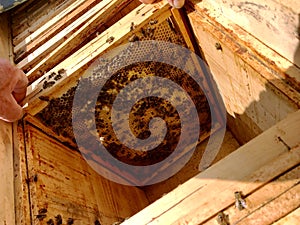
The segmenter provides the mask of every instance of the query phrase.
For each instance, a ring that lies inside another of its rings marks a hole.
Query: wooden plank
[[[36,224],[44,224],[51,219],[55,221],[55,216],[62,215],[64,225],[68,218],[73,218],[75,224],[77,223],[89,225],[92,224],[97,220],[102,224],[111,224],[114,222],[119,221],[137,212],[149,203],[143,191],[133,186],[127,186],[118,184],[105,179],[91,168],[84,159],[79,152],[65,146],[58,141],[50,137],[46,134],[26,123],[25,126],[26,138],[26,146],[28,150],[27,156],[29,177],[35,177],[30,184],[30,191],[32,215],[32,221]],[[43,221],[39,221],[38,217],[40,209],[47,209],[46,216]]]
[[[272,72],[267,73],[263,71],[262,75],[268,79],[277,78],[283,79],[292,84],[299,85],[300,79],[300,73],[299,66],[295,65],[293,60],[289,61],[284,54],[280,54],[266,42],[261,41],[253,36],[253,32],[248,32],[244,29],[236,24],[236,22],[241,22],[236,19],[233,21],[225,17],[223,13],[216,9],[216,5],[211,2],[213,1],[203,1],[198,4],[194,1],[189,1],[195,10],[190,15],[194,16],[196,13],[199,17],[195,20],[190,17],[192,23],[202,19],[204,25],[212,24],[211,31],[220,41],[224,39],[223,45],[228,41],[232,42],[232,38],[238,40],[242,47],[246,47],[246,49],[241,48],[239,52],[235,52],[240,55],[244,55],[245,62],[246,61],[252,58],[247,59],[247,50],[257,58],[255,59],[265,63],[269,67]],[[294,52],[296,54],[299,50],[298,41],[297,41],[290,50],[298,47]],[[271,81],[275,86],[279,86],[280,82]],[[284,1],[283,5],[290,5],[289,1]],[[229,4],[233,1],[238,2],[238,0],[233,0],[228,2]],[[222,36],[219,31],[224,31]],[[194,23],[196,28],[198,23]],[[270,38],[273,35],[268,34]],[[199,35],[199,40],[202,40]],[[242,20],[243,23],[246,20]],[[228,39],[225,39],[226,35]],[[240,45],[235,47],[241,47]]]
[[[297,224],[300,220],[300,207],[298,208],[294,211],[289,214],[285,217],[274,223],[272,224],[275,225],[292,225]]]
[[[0,200],[1,204],[0,215],[0,224],[15,224],[15,216],[14,211],[15,207],[14,202],[14,181],[13,158],[13,145],[12,128],[12,124],[0,120],[0,173],[1,181],[4,182],[0,186]],[[7,13],[2,13],[4,14],[0,14],[0,57],[9,59],[11,52],[11,43],[9,25],[9,17]]]
[[[299,138],[300,116],[300,111],[297,112],[290,115],[285,119],[263,133],[211,167],[183,184],[176,189],[155,202],[128,220],[123,223],[126,224],[198,224],[205,221],[218,212],[234,203],[232,195],[235,191],[240,190],[246,195],[252,192],[282,173],[300,163],[300,142]],[[283,143],[278,140],[285,140]]]
[[[296,110],[300,107],[300,97],[299,93],[283,80],[279,78],[278,73],[283,72],[268,59],[262,58],[260,54],[277,55],[277,61],[285,61],[274,52],[271,54],[272,50],[268,48],[256,40],[240,28],[233,25],[221,16],[217,17],[220,21],[217,22],[213,19],[214,15],[211,11],[207,14],[207,10],[197,8],[198,11],[189,13],[189,17],[200,45],[214,77],[223,98],[227,111],[233,119],[229,122],[239,129],[232,129],[236,137],[240,137],[240,143],[245,143],[261,132],[267,129],[284,118],[290,113]],[[216,42],[220,45],[221,49],[215,47]],[[247,132],[239,127],[248,127]],[[234,120],[234,118],[245,118],[242,120]]]
[[[265,1],[253,0],[248,1],[234,0],[227,1],[215,0],[207,0],[199,2],[195,0],[192,1],[195,5],[209,9],[213,7],[217,18],[221,15],[228,18],[268,46],[286,58],[291,62],[296,64],[299,68],[300,65],[299,56],[299,26],[300,2],[295,0],[291,1],[263,0]],[[282,40],[285,40],[283,44]]]
[[[296,201],[292,200],[292,201],[285,199],[282,201],[283,196],[297,187],[300,181],[300,165],[290,171],[262,187],[262,188],[257,190],[245,198],[244,199],[247,205],[247,208],[241,211],[237,209],[235,205],[231,206],[222,212],[229,216],[229,219],[232,224],[249,224],[249,219],[251,224],[256,224],[253,222],[257,222],[257,224],[270,224],[275,221],[286,213],[290,211],[294,207],[293,202],[297,204],[297,197],[294,197]],[[208,221],[203,224],[207,225],[211,225],[216,224],[216,215]],[[286,204],[286,201],[290,202],[288,207],[281,207],[278,205]],[[272,209],[270,209],[271,204],[273,207],[275,203],[277,206]],[[260,220],[259,222],[255,219],[253,219],[254,215]],[[263,210],[264,215],[260,214]],[[245,221],[246,217],[248,222]],[[260,213],[259,217],[257,213]],[[279,210],[279,208],[283,208]]]
[[[116,0],[112,1],[104,0],[99,3],[92,8],[84,14],[74,21],[68,26],[62,30],[49,40],[20,62],[18,64],[19,67],[26,71],[35,66],[38,61],[38,65],[43,65],[42,62],[45,62],[44,57],[51,55],[52,57],[46,60],[51,62],[56,61],[56,62],[62,60],[65,52],[71,52],[75,47],[80,45],[84,39],[93,33],[115,14],[117,12],[129,2],[127,1],[120,1]],[[78,12],[82,11],[81,6],[67,19],[73,21],[72,15],[77,16]],[[89,7],[89,3],[93,3],[93,1],[89,2],[85,2],[82,7]],[[33,72],[28,72],[29,80],[30,78],[30,74]],[[43,68],[39,67],[40,70],[45,71]],[[55,54],[52,53],[55,49]],[[62,20],[64,23],[64,18]]]
[[[28,185],[33,180],[28,177],[27,164],[27,158],[26,160],[27,150],[25,144],[25,137],[23,127],[23,121],[18,124],[14,124],[13,128],[14,142],[14,182],[15,206],[15,214],[16,220],[15,224],[31,224],[31,216],[30,201]]]
[[[77,6],[72,5],[64,11],[48,21],[48,22],[38,29],[34,29],[34,25],[28,29],[35,31],[33,33],[27,32],[31,35],[24,37],[21,42],[14,47],[14,51],[16,55],[14,61],[19,62],[25,57],[37,49],[43,44],[58,33],[62,31],[67,25],[74,21],[87,11],[97,4],[100,0],[96,1],[88,0],[90,1],[85,1],[81,4],[73,4]],[[65,33],[60,39],[62,39],[61,41],[68,36],[68,33],[62,32]],[[59,39],[58,39],[56,44],[59,45]],[[19,35],[22,36],[22,34]],[[47,50],[49,49],[44,49]]]
[[[198,165],[200,164],[203,154],[208,144],[208,140],[205,140],[198,145],[193,155],[187,164],[177,173],[173,176],[166,180],[159,183],[144,187],[143,189],[147,196],[150,202],[153,202],[174,189],[188,180],[199,174],[201,171]],[[224,158],[231,153],[240,147],[236,140],[232,135],[230,131],[226,131],[223,142],[216,157],[215,158],[212,164],[214,164]],[[161,173],[165,173],[162,170]],[[217,145],[216,148],[219,148]]]
[[[29,36],[32,34],[31,38],[35,38],[39,35],[46,31],[51,25],[54,21],[58,22],[62,17],[67,15],[83,3],[83,1],[79,0],[72,0],[64,1],[60,0],[58,1],[54,1],[46,3],[43,7],[40,7],[36,9],[34,8],[30,10],[24,12],[27,18],[22,18],[21,21],[15,21],[15,25],[13,27],[13,45],[16,46],[21,43],[24,39],[28,41],[30,40]]]
[[[90,63],[100,55],[108,51],[114,47],[117,46],[129,38],[133,34],[130,31],[131,22],[136,21],[136,28],[138,29],[144,26],[149,20],[158,18],[162,21],[170,16],[169,6],[167,2],[163,1],[152,5],[142,5],[111,27],[104,33],[103,33],[84,46],[47,73],[43,76],[46,77],[53,72],[62,69],[66,69],[66,76],[57,82],[52,88],[44,90],[41,88],[42,84],[38,84],[39,80],[31,85],[32,92],[27,96],[23,103],[30,102],[26,109],[30,114],[34,115],[45,107],[48,104],[42,101],[37,98],[42,95],[44,96],[59,97],[67,88],[74,86],[81,74],[80,73],[84,71]],[[55,50],[46,58],[46,62],[50,63],[48,59],[57,54],[57,50]],[[106,42],[109,37],[114,37],[114,40],[110,43]],[[139,10],[138,14],[135,12]],[[63,52],[60,54],[67,54]],[[73,62],[79,62],[76,64]]]
[[[253,225],[257,224],[266,225],[270,224],[285,216],[292,211],[299,207],[300,207],[300,196],[299,194],[300,190],[300,186],[298,181],[298,184],[291,188],[287,190],[275,199],[263,207],[257,210],[245,218],[239,221],[237,224],[246,224]]]

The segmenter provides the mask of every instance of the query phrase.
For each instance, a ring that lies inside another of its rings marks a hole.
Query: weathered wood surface
[[[132,215],[148,205],[148,201],[143,191],[135,187],[121,185],[107,180],[95,172],[87,163],[78,151],[74,150],[62,144],[54,138],[45,133],[30,123],[25,120],[26,147],[27,153],[28,172],[30,192],[31,211],[32,221],[36,224],[44,224],[52,219],[54,222],[57,215],[62,215],[64,225],[69,218],[74,219],[74,224],[85,224],[87,225],[94,224],[97,219],[101,224],[111,224]],[[41,222],[38,217],[44,213],[46,216]],[[47,209],[46,213],[38,212],[42,209]]]
[[[203,1],[195,0],[190,1],[200,6],[200,7],[209,5],[213,6],[215,12],[217,17],[222,15],[228,18],[268,46],[286,58],[291,62],[296,64],[299,68],[300,64],[299,37],[300,29],[300,2],[297,0],[283,0],[279,1],[275,0],[266,0],[262,1],[258,0],[248,0],[250,1],[234,0],[225,1],[219,0],[205,0]]]
[[[240,191],[246,196],[254,192],[275,178],[296,166],[300,164],[300,142],[299,138],[300,124],[300,111],[290,115],[285,119],[244,145],[234,152],[203,172],[189,180],[126,221],[122,224],[199,224],[206,221],[224,209],[233,205],[235,201],[234,196],[234,191]],[[289,193],[287,192],[288,197],[286,202],[284,197],[277,200],[285,207],[288,203],[290,198],[293,194],[298,192],[298,182],[289,185],[295,188]],[[270,213],[278,211],[277,207],[268,207]],[[293,206],[295,209],[299,203],[298,199]],[[296,179],[299,179],[299,175],[296,171]],[[246,220],[250,221],[251,216]],[[276,183],[272,184],[276,186]]]
[[[14,181],[13,158],[13,147],[12,124],[0,120],[0,176],[2,184],[0,186],[0,206],[1,204],[0,213],[0,224],[15,224],[15,216],[14,211],[15,207],[14,202]],[[0,14],[0,57],[9,59],[11,53],[10,34],[7,14]]]
[[[206,141],[201,142],[195,151],[193,155],[187,164],[177,173],[173,176],[166,180],[156,184],[150,186],[142,187],[150,202],[153,202],[174,189],[188,180],[197,175],[201,172],[199,165],[203,155],[208,143],[208,140],[204,140]],[[214,164],[224,158],[228,155],[233,152],[240,147],[240,146],[236,140],[233,136],[230,131],[226,131],[223,142],[221,147],[215,143],[213,143],[216,147],[214,148],[220,148],[217,155],[212,164]],[[164,171],[160,172],[163,173]]]
[[[285,216],[299,206],[299,200],[300,166],[296,166],[298,167],[292,169],[278,178],[267,184],[260,189],[251,194],[244,199],[246,202],[247,208],[242,210],[238,210],[235,205],[230,206],[230,207],[223,211],[226,215],[230,215],[230,222],[233,224],[270,224]],[[216,217],[212,217],[210,220],[204,223],[206,225],[211,225],[216,224]],[[278,210],[273,210],[276,208]]]
[[[16,46],[24,41],[30,41],[30,38],[26,38],[28,37],[35,38],[45,32],[51,22],[61,20],[62,16],[66,15],[79,6],[84,2],[81,0],[69,0],[65,1],[61,0],[57,1],[44,1],[46,0],[37,1],[31,0],[26,3],[15,10],[12,11],[12,23],[13,45]]]
[[[49,62],[57,62],[64,59],[65,55],[70,53],[74,49],[82,44],[85,39],[96,31],[101,32],[100,29],[102,27],[120,11],[131,1],[108,1],[104,0],[97,4],[93,1],[89,2],[85,1],[82,6],[76,8],[72,14],[63,15],[57,20],[51,21],[45,25],[49,26],[45,31],[44,35],[34,39],[32,43],[23,43],[23,45],[17,48],[25,48],[28,55],[19,62],[18,66],[28,72],[29,79],[32,81],[31,75],[36,73],[37,71],[33,69],[38,67],[39,71],[43,73],[48,68],[55,65]],[[33,39],[29,35],[28,40]],[[60,29],[63,25],[64,29]],[[64,24],[70,24],[67,26]]]
[[[47,21],[44,25],[38,28],[34,24],[28,28],[25,32],[14,38],[15,45],[14,49],[15,57],[15,61],[19,62],[21,60],[29,54],[31,53],[56,34],[60,32],[65,27],[77,18],[79,17],[90,8],[98,2],[91,1],[84,1],[81,5],[80,2],[76,2],[68,7],[62,12],[52,18],[48,16]],[[16,44],[19,39],[21,40],[20,43]],[[41,18],[37,18],[38,21]],[[32,54],[30,58],[33,58]]]
[[[291,83],[289,79],[284,79],[285,69],[280,66],[284,64],[292,66],[289,72],[297,78],[300,74],[300,70],[269,48],[232,22],[216,12],[211,5],[198,3],[195,7],[195,10],[189,13],[189,17],[201,48],[209,65],[222,96],[227,110],[230,116],[228,120],[229,126],[241,143],[245,143],[254,137],[275,124],[284,118],[290,113],[296,111],[300,106],[300,94],[297,90],[297,81]]]
[[[300,220],[300,207],[298,208],[294,211],[289,214],[285,217],[274,223],[273,225],[292,225],[297,224]]]

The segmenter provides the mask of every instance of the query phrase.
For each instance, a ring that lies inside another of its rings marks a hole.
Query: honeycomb
[[[149,125],[151,120],[158,117],[165,121],[167,131],[163,141],[157,146],[149,151],[142,151],[130,148],[123,144],[115,134],[111,116],[113,103],[122,89],[131,83],[141,78],[155,76],[165,78],[174,82],[184,89],[188,94],[196,107],[201,125],[200,139],[201,135],[210,131],[211,127],[210,111],[208,102],[202,90],[196,82],[190,76],[180,69],[170,65],[155,61],[155,56],[153,56],[153,61],[141,62],[131,64],[116,71],[105,84],[99,93],[95,107],[91,102],[87,102],[83,108],[79,109],[73,109],[73,113],[76,113],[78,117],[82,114],[84,120],[72,124],[72,110],[76,86],[69,89],[60,97],[51,99],[43,98],[40,99],[48,102],[48,106],[35,116],[42,122],[49,127],[59,135],[69,138],[76,144],[73,132],[73,127],[87,143],[91,143],[90,149],[97,148],[90,139],[95,137],[99,139],[110,154],[119,160],[131,165],[144,166],[154,164],[163,160],[173,152],[181,135],[181,120],[178,112],[174,106],[168,100],[153,96],[144,97],[134,104],[129,115],[129,128],[136,138],[145,139],[152,135],[149,129]],[[159,24],[155,21],[150,21],[149,24],[142,28],[127,40],[131,42],[150,40],[157,40],[171,42],[185,47],[185,43],[181,34],[173,24],[171,18]],[[84,83],[85,87],[97,85],[104,80],[105,75],[104,71],[117,69],[122,57],[119,55],[115,55],[109,60],[102,62],[98,69],[94,70],[92,76],[87,77],[83,76],[80,81],[80,84]],[[118,105],[118,118],[125,114],[123,110],[128,102],[124,101],[123,105]],[[94,107],[95,111],[94,118],[85,118],[83,115]],[[141,49],[140,52],[136,52],[133,57],[138,57],[139,54],[151,54],[151,49]],[[171,98],[179,98],[173,93],[160,89],[151,91],[158,92],[164,92]],[[117,127],[121,132],[121,136],[129,132],[125,127]],[[86,101],[83,96],[90,90],[84,89],[80,92],[83,97],[82,101]],[[150,88],[155,85],[151,83],[144,84]],[[175,54],[174,61],[182,58]],[[96,123],[96,129],[91,125],[95,119]],[[90,133],[86,134],[86,127],[90,128]],[[173,49],[164,49],[165,52],[171,52]],[[189,135],[184,136],[188,142]],[[144,90],[134,90],[138,93]],[[96,158],[92,154],[90,158]],[[195,131],[191,130],[188,132],[192,133]],[[130,143],[135,140],[129,140]]]

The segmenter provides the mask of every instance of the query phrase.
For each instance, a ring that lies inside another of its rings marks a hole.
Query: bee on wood
[[[222,51],[222,47],[220,43],[216,42],[218,43],[215,43],[215,48],[218,50]]]
[[[55,81],[57,81],[61,79],[62,77],[66,75],[66,70],[64,69],[60,69],[58,72],[58,73],[54,78]]]
[[[53,78],[56,74],[57,73],[53,72],[48,76],[48,80],[49,79]]]
[[[242,193],[239,191],[237,191],[234,193],[235,197],[235,207],[239,209],[239,210],[243,210],[243,209],[247,208],[247,206],[246,202],[243,198]]]
[[[158,20],[150,20],[149,23],[149,25],[154,25],[158,23]]]
[[[229,216],[227,215],[223,212],[219,212],[217,216],[217,221],[219,225],[230,225],[229,220]]]
[[[46,89],[51,87],[56,83],[53,81],[49,81],[51,82],[45,81],[43,84],[43,89]]]
[[[51,99],[47,96],[40,96],[39,99],[43,101],[49,102],[50,100]]]
[[[139,37],[135,34],[134,34],[127,40],[130,42],[134,42],[139,41]]]
[[[131,22],[130,31],[133,31],[136,27],[134,24],[134,22]]]
[[[106,43],[110,43],[109,44],[113,42],[115,38],[112,36],[110,37],[106,40]]]

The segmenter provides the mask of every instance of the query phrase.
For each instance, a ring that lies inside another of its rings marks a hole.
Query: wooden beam
[[[294,211],[289,214],[285,217],[274,223],[272,224],[275,225],[292,225],[297,224],[300,220],[300,207],[298,208]]]
[[[20,43],[14,47],[15,57],[15,61],[20,63],[20,67],[26,70],[26,67],[22,67],[22,62],[28,62],[25,64],[29,67],[36,62],[35,57],[41,53],[50,51],[64,41],[68,37],[72,34],[69,33],[78,26],[84,24],[89,17],[81,16],[89,10],[94,11],[94,14],[102,8],[96,8],[102,4],[98,3],[97,5],[97,1],[92,0],[88,0],[77,6],[71,6],[66,9],[67,12],[61,13],[56,16],[52,19],[49,18],[49,21],[44,25],[28,35],[29,36],[24,37]],[[32,30],[32,27],[28,28]],[[54,38],[58,36],[60,38]],[[24,60],[21,62],[19,61]]]
[[[98,57],[102,54],[110,50],[124,42],[135,32],[133,31],[130,32],[131,22],[134,22],[137,30],[147,24],[152,19],[157,19],[161,22],[163,21],[171,15],[169,5],[165,0],[152,5],[142,5],[104,32],[66,59],[43,76],[43,78],[47,78],[52,72],[56,72],[61,69],[66,69],[66,75],[56,83],[53,87],[43,90],[42,85],[39,80],[31,85],[32,90],[26,98],[23,103],[29,103],[26,109],[30,114],[34,115],[43,109],[48,104],[38,98],[42,95],[44,96],[55,97],[60,96],[64,91],[73,86],[74,86],[84,70]],[[48,63],[50,58],[57,54],[55,50],[44,63]],[[107,41],[110,36],[115,38],[110,42]],[[63,51],[62,54],[66,54]]]
[[[242,210],[237,209],[235,204],[231,206],[225,210],[222,210],[225,215],[229,215],[229,219],[232,224],[250,224],[245,222],[251,218],[251,223],[262,224],[264,220],[268,225],[282,217],[287,213],[294,209],[297,205],[297,196],[295,195],[293,200],[289,200],[288,206],[281,206],[287,203],[287,199],[281,200],[283,196],[287,197],[286,194],[299,186],[300,180],[300,166],[298,165],[297,167],[286,173],[252,193],[248,196],[243,198],[246,202],[246,208]],[[212,225],[216,224],[217,215],[212,215],[212,218],[208,221],[203,224],[207,225]],[[260,220],[259,222],[254,218],[256,217]],[[273,209],[269,209],[272,205]],[[261,212],[265,212],[263,216]],[[274,207],[275,203],[278,206]],[[278,208],[281,208],[279,213]]]
[[[29,70],[27,73],[30,83],[31,83],[39,77],[46,71],[50,68],[54,67],[56,62],[62,61],[65,57],[65,55],[69,54],[76,47],[81,45],[83,40],[87,37],[95,32],[117,13],[122,8],[132,0],[123,1],[119,0],[107,1],[109,0],[104,0],[92,8],[52,38],[23,60],[17,65],[24,70]]]
[[[0,175],[2,184],[0,186],[0,200],[1,204],[0,213],[0,224],[15,224],[15,216],[14,212],[15,208],[14,201],[14,181],[13,158],[13,146],[12,125],[11,123],[7,123],[1,120],[0,121]],[[7,13],[2,13],[4,14],[0,14],[0,57],[9,59],[11,55],[11,42],[9,24],[9,17]]]
[[[300,82],[300,69],[291,62],[268,46],[268,43],[264,43],[255,38],[255,37],[224,16],[220,11],[216,10],[215,5],[213,5],[207,1],[203,1],[199,2],[193,0],[189,2],[190,7],[193,7],[193,11],[189,13],[189,17],[197,37],[201,46],[203,43],[201,42],[203,31],[209,31],[219,43],[230,48],[234,54],[235,58],[240,57],[242,61],[250,64],[252,68],[259,72],[261,76],[268,80],[273,85],[283,93],[300,108],[300,95],[296,88]],[[290,81],[290,83],[295,85],[286,84],[288,83],[284,81]],[[207,49],[204,49],[205,53],[207,53]],[[222,60],[226,58],[224,56]]]
[[[213,13],[216,20],[226,18],[230,20],[235,24],[242,28],[249,33],[257,40],[259,40],[299,67],[300,65],[300,57],[298,33],[300,20],[299,16],[300,12],[300,2],[295,0],[289,1],[265,0],[259,2],[255,0],[244,1],[238,0],[232,0],[228,1],[216,0],[212,1],[208,0],[198,1],[200,0],[191,0],[190,2],[197,8],[202,8]]]
[[[296,165],[300,163],[300,142],[299,138],[300,118],[300,111],[297,111],[246,144],[205,171],[196,176],[152,204],[134,216],[124,222],[124,225],[143,224],[200,224],[230,205],[234,204],[234,199],[232,196],[235,191],[242,191],[243,194],[247,195]]]
[[[42,1],[36,2],[32,4],[28,8],[24,9],[20,12],[12,17],[13,33],[13,45],[17,46],[22,43],[25,43],[29,41],[34,39],[49,29],[52,24],[59,21],[78,7],[84,2],[83,0],[63,1],[53,1],[52,2]],[[14,50],[15,54],[16,52],[15,48]]]

